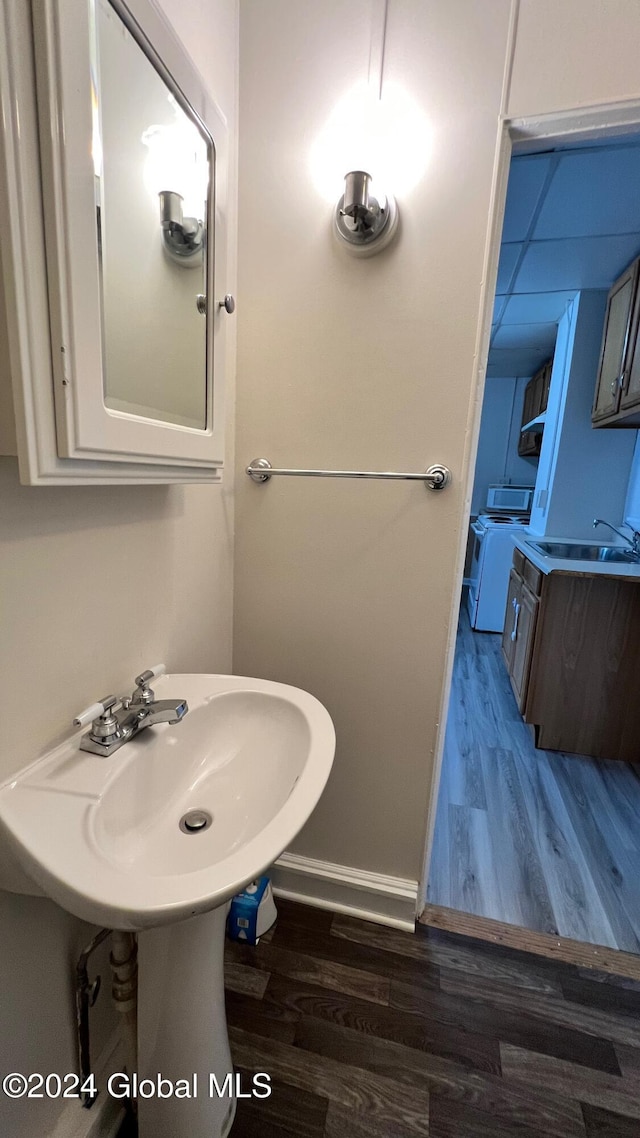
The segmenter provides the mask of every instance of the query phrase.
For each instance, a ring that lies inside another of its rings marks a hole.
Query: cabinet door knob
[[[223,300],[219,302],[218,307],[220,308],[224,308],[228,314],[232,314],[235,310],[235,301],[234,297],[230,294],[226,294]]]

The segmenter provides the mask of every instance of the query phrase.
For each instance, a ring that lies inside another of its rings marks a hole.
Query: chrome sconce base
[[[379,252],[389,245],[396,232],[398,224],[398,209],[394,198],[382,196],[378,199],[371,194],[371,176],[364,171],[352,171],[345,176],[345,192],[339,201],[334,214],[334,232],[339,241],[344,244],[349,253],[359,256],[369,256]]]
[[[205,231],[203,223],[196,218],[183,216],[183,197],[174,191],[164,191],[159,194],[163,243],[165,251],[170,258],[184,267],[200,267],[203,263],[203,258]]]

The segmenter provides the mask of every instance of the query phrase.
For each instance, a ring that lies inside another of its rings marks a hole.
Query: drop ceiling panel
[[[511,282],[512,275],[523,247],[519,242],[515,244],[503,244],[501,248],[497,277],[496,290],[497,293],[504,293],[509,291]]]
[[[507,301],[501,320],[502,325],[516,324],[520,325],[528,323],[541,324],[552,322],[557,323],[565,312],[567,304],[576,295],[577,289],[543,293],[524,293],[500,298]]]
[[[506,300],[508,299],[506,295],[497,294],[494,300],[492,323],[495,324],[499,317]]]
[[[562,156],[543,204],[533,234],[534,240],[561,237],[625,234],[637,232],[639,220],[640,147],[629,147],[609,151],[571,152]]]
[[[640,147],[638,137],[561,151],[515,156],[511,164],[493,318],[492,336],[487,375],[499,377],[532,376],[553,351],[557,324],[571,300],[580,289],[607,289],[640,251]]]
[[[541,155],[517,157],[512,160],[509,179],[502,238],[502,242],[513,242],[522,241],[527,237],[545,181],[550,170],[551,155]]]
[[[534,348],[545,349],[552,353],[555,343],[557,332],[557,323],[551,323],[539,324],[527,323],[523,324],[502,325],[496,332],[492,341],[492,349]]]
[[[497,377],[532,376],[548,359],[550,353],[548,349],[500,349],[492,348],[489,353],[487,371],[487,376],[493,378]]]
[[[587,288],[609,288],[611,284],[638,252],[638,233],[632,235],[611,237],[607,236],[584,239],[573,238],[565,240],[536,241],[528,247],[518,272],[513,291],[517,293],[540,292]]]

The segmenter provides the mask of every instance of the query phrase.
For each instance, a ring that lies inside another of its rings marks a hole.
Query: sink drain
[[[179,824],[180,829],[185,833],[190,834],[194,834],[203,832],[211,826],[213,819],[209,812],[202,810],[191,810],[182,817]]]

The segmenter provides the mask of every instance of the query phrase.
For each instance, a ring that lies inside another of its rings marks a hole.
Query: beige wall
[[[440,497],[419,484],[283,479],[262,488],[238,473],[234,669],[297,683],[322,699],[335,720],[339,746],[328,789],[292,850],[311,857],[415,880],[419,877],[462,504],[461,482],[479,300],[510,11],[509,0],[438,2],[391,0],[384,78],[405,86],[432,122],[433,152],[427,172],[413,193],[400,201],[401,233],[394,247],[370,260],[355,260],[334,244],[330,231],[331,208],[318,196],[309,171],[309,150],[339,98],[362,77],[368,59],[371,4],[366,0],[311,4],[277,0],[267,6],[244,0],[241,6],[239,357],[238,362],[238,471],[252,458],[263,454],[275,465],[421,471],[432,461],[445,461],[454,471],[455,485]]]
[[[241,0],[239,335],[235,624],[235,671],[273,676],[308,688],[324,701],[335,719],[339,746],[330,783],[312,819],[292,847],[297,854],[416,880],[420,875],[453,608],[456,602],[466,519],[464,482],[473,456],[477,399],[476,342],[503,79],[511,79],[508,113],[532,115],[640,95],[635,46],[640,34],[640,5],[631,0],[547,0],[521,0],[513,73],[507,65],[510,18],[518,9],[507,0],[390,0],[384,79],[404,85],[432,122],[434,145],[429,169],[413,192],[399,200],[402,229],[396,245],[368,262],[351,259],[331,241],[329,211],[316,193],[307,166],[310,148],[338,98],[366,74],[372,5],[365,0],[336,0],[318,5],[291,0]],[[241,474],[244,464],[262,454],[275,465],[419,470],[436,459],[450,465],[456,482],[440,498],[414,484],[280,479],[259,488]]]
[[[233,498],[233,422],[230,414],[227,448],[229,459],[222,486],[21,488],[14,459],[0,459],[0,600],[3,634],[0,644],[0,690],[11,713],[5,718],[0,746],[0,780],[19,769],[64,735],[76,710],[109,691],[125,689],[142,666],[164,659],[169,670],[228,670],[231,658]],[[167,0],[163,4],[230,123],[233,164],[236,115],[237,5],[231,0],[221,0],[184,11],[182,4]],[[235,277],[235,203],[232,191],[229,260],[230,291]],[[235,343],[229,351],[229,405],[232,413]],[[8,381],[6,358],[0,373],[3,385]]]
[[[172,671],[225,670],[230,664],[232,523],[230,486],[32,488],[19,486],[15,459],[0,458],[0,600],[3,635],[0,644],[0,688],[6,710],[0,747],[0,777],[11,775],[67,734],[76,711],[111,691],[127,691],[139,670],[162,659]]]
[[[9,776],[69,733],[71,720],[78,709],[109,692],[126,690],[139,669],[162,659],[174,671],[230,670],[231,654],[233,511],[232,424],[230,419],[229,466],[222,486],[21,488],[15,459],[0,458],[0,687],[3,715],[0,749],[0,780]],[[73,1069],[73,1006],[67,998],[67,972],[79,946],[92,932],[47,902],[0,895],[0,919],[5,947],[14,946],[2,974],[13,990],[11,999],[0,996],[0,1054],[4,1070],[19,1069],[28,1034],[34,1033],[29,993],[37,993],[47,1015],[37,1015],[39,1050],[29,1052],[33,1070],[51,1063],[51,1039],[60,1039],[57,1070]],[[164,5],[229,121],[232,141],[236,136],[237,5],[234,0],[209,0],[200,11],[166,0]],[[18,1136],[35,1133],[28,1103],[21,1103],[3,1123],[8,1102],[0,1099],[0,1131]],[[27,922],[33,930],[44,923],[54,931],[34,944],[30,959],[16,946]],[[231,222],[229,289],[235,289],[235,205]],[[234,345],[229,356],[229,404],[233,406]],[[8,383],[7,360],[0,360],[0,384]],[[66,996],[62,1002],[46,994],[49,986]],[[61,1104],[52,1102],[47,1117],[51,1121]],[[48,1133],[44,1119],[38,1119],[38,1133]],[[101,1000],[108,1001],[107,983]],[[16,958],[25,962],[18,971]]]
[[[635,0],[545,0],[520,0],[512,77],[507,109],[509,117],[552,113],[571,108],[587,108],[603,103],[623,101],[640,95],[640,79],[638,71],[638,47],[640,40],[640,7]]]

